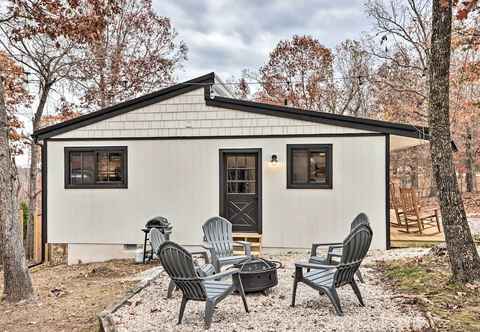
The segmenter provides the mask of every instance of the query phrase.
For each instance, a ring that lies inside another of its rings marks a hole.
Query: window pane
[[[326,152],[313,152],[313,150],[310,154],[310,182],[317,183],[321,183],[323,184],[327,182],[326,165]]]
[[[241,180],[246,180],[247,178],[247,173],[248,171],[244,169],[240,169],[236,172],[238,172],[238,178],[236,179]]]
[[[236,157],[237,159],[237,168],[245,168],[246,166],[246,157],[244,156],[238,156]]]
[[[248,193],[255,194],[256,192],[256,183],[254,182],[247,182],[246,185],[246,193]]]
[[[227,170],[227,180],[236,180],[236,171],[234,170]]]
[[[100,182],[104,182],[108,181],[108,152],[98,152],[97,157],[97,181]]]
[[[95,165],[95,154],[92,152],[82,152],[82,166],[83,180],[83,184],[93,184],[95,181],[94,173]]]
[[[80,184],[82,183],[82,179],[81,158],[81,153],[79,152],[71,152],[69,157],[70,163],[70,184]]]
[[[109,181],[117,182],[122,181],[122,156],[120,152],[112,152],[110,153],[109,154],[109,162],[108,169]]]
[[[227,187],[228,193],[237,193],[237,183],[235,182],[228,182],[228,183]]]
[[[234,156],[227,156],[227,167],[228,169],[235,168],[236,168],[236,157]]]
[[[246,159],[246,167],[252,169],[252,168],[256,168],[256,162],[255,164],[256,157],[254,156],[247,156]]]
[[[292,162],[293,166],[292,175],[292,181],[295,183],[308,183],[308,151],[296,149],[292,151]]]

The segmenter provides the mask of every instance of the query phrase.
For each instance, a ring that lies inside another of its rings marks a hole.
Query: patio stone
[[[337,317],[330,302],[325,296],[320,297],[314,290],[303,285],[299,286],[297,293],[297,304],[295,308],[290,307],[294,268],[293,262],[306,259],[305,254],[266,256],[266,258],[279,260],[286,266],[278,271],[279,284],[266,295],[261,294],[248,294],[247,299],[251,312],[247,315],[243,309],[240,296],[231,296],[220,303],[215,311],[210,331],[305,331],[309,330],[322,331],[407,331],[420,329],[427,325],[427,321],[414,305],[407,304],[383,287],[378,275],[368,266],[377,259],[387,259],[426,254],[427,250],[396,250],[387,252],[373,251],[362,270],[366,283],[359,285],[367,307],[360,307],[352,290],[348,286],[338,289],[345,316]],[[198,331],[204,328],[203,314],[204,302],[188,302],[182,325],[176,325],[181,298],[181,294],[178,290],[171,299],[167,300],[166,296],[169,278],[163,271],[160,276],[113,314],[113,320],[117,331]]]

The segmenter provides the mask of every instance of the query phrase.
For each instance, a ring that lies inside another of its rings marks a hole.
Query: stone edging
[[[118,301],[114,303],[97,315],[99,322],[99,331],[106,332],[115,332],[116,330],[113,322],[112,315],[121,307],[135,295],[149,285],[152,281],[158,277],[163,270],[162,268],[159,268],[157,272],[150,276],[144,279],[137,283],[134,287],[127,291],[126,295]]]

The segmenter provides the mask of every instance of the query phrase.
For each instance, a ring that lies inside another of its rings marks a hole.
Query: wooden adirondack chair
[[[435,226],[440,234],[441,230],[439,220],[438,210],[427,211],[420,206],[415,189],[411,188],[400,188],[400,193],[402,204],[403,209],[405,216],[405,220],[406,232],[410,232],[411,227],[419,229],[416,232],[423,234],[424,229],[435,228]]]
[[[205,238],[208,244],[205,248],[209,250],[212,259],[212,263],[215,267],[217,273],[220,272],[221,266],[233,264],[241,262],[251,256],[251,244],[246,241],[233,241],[232,232],[232,224],[224,218],[220,217],[212,217],[206,221],[202,227]],[[233,244],[243,246],[245,255],[234,256],[233,251]]]
[[[339,264],[333,265],[306,263],[295,263],[295,272],[292,296],[292,306],[295,306],[295,302],[297,285],[301,282],[319,291],[320,295],[327,295],[334,306],[337,315],[343,316],[340,300],[337,293],[336,288],[346,285],[350,285],[357,297],[361,306],[365,306],[359,289],[354,278],[354,276],[368,251],[372,240],[372,231],[368,225],[358,225],[343,242],[343,246],[342,257]],[[306,273],[303,269],[307,269]]]
[[[195,267],[192,256],[189,252],[179,245],[170,241],[166,241],[161,245],[159,256],[163,266],[170,277],[180,289],[183,294],[179,315],[178,324],[181,324],[186,305],[189,300],[206,302],[205,321],[207,330],[210,326],[215,306],[222,300],[233,293],[236,288],[242,297],[245,310],[248,314],[249,311],[240,277],[238,269],[231,269],[222,273],[204,277],[199,275]],[[236,278],[238,283],[238,289],[235,285],[233,278]],[[230,277],[231,281],[224,281],[224,279]]]
[[[208,255],[206,251],[190,251],[189,253],[193,255],[200,255],[204,261],[203,265],[195,265],[196,270],[199,276],[209,276],[215,274],[215,269],[213,265],[209,263]],[[152,247],[152,257],[160,257],[160,249],[161,245],[165,242],[165,238],[163,233],[159,230],[153,227],[150,232],[150,240]],[[167,298],[171,298],[174,290],[175,290],[175,283],[171,278],[168,288],[167,294]]]
[[[309,259],[309,263],[318,264],[326,264],[331,265],[338,264],[338,260],[342,257],[343,253],[343,242],[339,242],[335,243],[316,243],[312,244],[311,255]],[[361,213],[355,217],[351,224],[350,229],[350,233],[357,227],[360,225],[369,225],[369,221],[367,216],[365,213]],[[326,256],[319,256],[317,253],[317,249],[324,246],[328,247]],[[357,270],[356,275],[360,282],[364,283],[364,281],[360,270]]]
[[[403,210],[401,201],[399,197],[399,194],[394,184],[390,182],[390,206],[394,211],[396,219],[396,223],[391,222],[391,225],[395,227],[406,227],[405,215]]]

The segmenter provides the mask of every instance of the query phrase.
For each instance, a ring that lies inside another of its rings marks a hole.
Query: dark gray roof
[[[39,129],[33,133],[33,137],[37,140],[45,139],[122,114],[174,97],[199,88],[199,86],[204,87],[206,103],[211,106],[242,111],[313,122],[358,129],[423,139],[429,139],[428,128],[390,122],[334,114],[254,102],[229,98],[227,93],[210,95],[210,85],[217,83],[214,72],[131,100],[120,103],[110,107],[86,114],[64,122]]]

